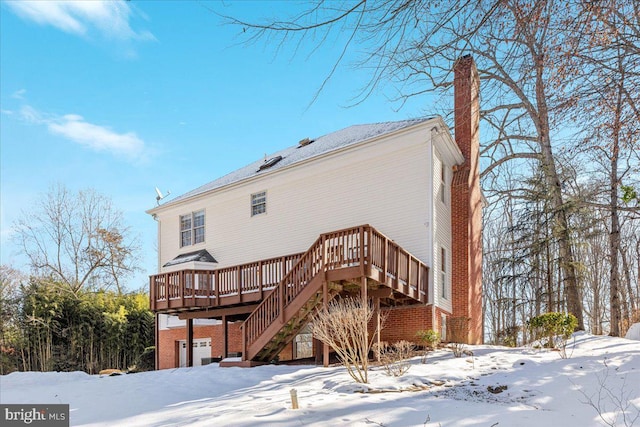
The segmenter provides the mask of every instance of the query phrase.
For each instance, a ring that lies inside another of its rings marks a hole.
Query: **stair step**
[[[262,349],[255,358],[256,360],[269,361],[273,360],[284,348],[302,328],[306,322],[308,315],[318,307],[322,302],[322,293],[318,292],[310,298],[296,314],[281,329]],[[335,287],[331,287],[328,296],[329,300],[333,299],[339,292],[341,288]]]
[[[405,252],[395,243],[368,225],[321,234],[316,241],[305,253],[301,255],[280,282],[251,315],[245,321],[245,356],[257,360],[267,361],[276,356],[294,337],[309,320],[310,315],[323,304],[322,278],[333,280],[324,287],[328,290],[328,300],[332,299],[340,292],[357,292],[363,285],[363,278],[367,278],[365,286],[375,288],[381,285],[391,287],[386,280],[389,272],[375,267],[375,275],[371,276],[373,258],[372,251],[376,249],[381,257],[393,256],[396,276],[403,272],[406,276],[413,277],[414,265],[418,266],[416,283],[424,283],[420,278],[427,277],[428,269],[416,258]],[[342,274],[330,273],[330,270],[343,270]],[[394,284],[400,285],[400,279],[394,279]],[[400,271],[400,265],[404,265],[408,269]],[[397,289],[393,287],[399,292],[403,292],[404,287]],[[270,323],[264,322],[265,318],[270,319]],[[380,276],[384,279],[384,283],[380,283]]]

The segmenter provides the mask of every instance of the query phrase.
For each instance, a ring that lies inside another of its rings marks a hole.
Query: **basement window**
[[[251,216],[253,216],[261,214],[266,213],[266,190],[261,192],[257,193],[251,195]]]

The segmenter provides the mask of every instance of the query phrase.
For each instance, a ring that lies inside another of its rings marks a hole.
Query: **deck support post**
[[[380,348],[381,336],[380,338],[381,332],[381,322],[380,301],[380,297],[374,297],[374,306],[375,328],[375,342],[377,351],[374,352],[377,361],[380,361]]]
[[[243,361],[247,361],[248,359],[246,355],[247,355],[247,332],[245,328],[245,324],[243,323],[240,327],[241,331],[242,343],[242,355],[241,360]]]
[[[186,326],[186,335],[187,333],[186,342],[187,340],[186,347],[186,363],[187,367],[193,367],[193,319],[187,319]]]
[[[319,366],[322,362],[322,342],[314,337],[313,338],[313,345],[315,360],[315,364]]]
[[[367,307],[369,302],[368,300],[367,277],[363,275],[361,278],[361,296],[363,307]],[[362,344],[364,349],[368,348],[369,339],[368,336],[368,325],[366,319],[365,319],[362,326],[364,329],[363,339],[364,341]],[[368,354],[363,356],[368,359]]]
[[[155,370],[159,370],[159,357],[160,341],[159,334],[160,336],[159,323],[159,318],[160,314],[156,312],[155,317],[155,332],[154,336],[155,344]]]
[[[222,319],[223,332],[222,335],[222,358],[225,359],[228,357],[228,329],[227,316],[223,314]]]
[[[322,342],[323,358],[323,366],[328,368],[329,364],[329,344]],[[328,309],[328,283],[325,278],[322,283],[323,295],[323,305],[325,310]]]

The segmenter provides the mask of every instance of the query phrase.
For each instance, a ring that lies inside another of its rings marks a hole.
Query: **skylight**
[[[266,160],[265,161],[259,168],[257,172],[270,168],[281,160],[282,160],[282,156],[277,156],[270,159]]]

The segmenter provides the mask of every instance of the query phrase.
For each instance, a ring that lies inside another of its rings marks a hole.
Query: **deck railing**
[[[245,323],[247,337],[246,345],[254,342],[271,323],[284,313],[284,309],[318,273],[347,268],[358,268],[360,276],[368,276],[382,284],[418,301],[427,303],[428,267],[393,241],[369,225],[365,225],[322,234],[307,252],[263,260],[245,264],[213,270],[184,270],[150,276],[150,306],[153,311],[173,311],[191,308],[212,308],[249,302],[262,302]],[[270,292],[277,288],[277,292]]]
[[[258,261],[241,265],[213,270],[184,270],[154,275],[150,277],[150,298],[151,310],[156,310],[191,307],[217,307],[224,304],[224,299],[231,299],[234,303],[241,302],[248,295],[253,295],[252,300],[258,301],[262,299],[264,293],[273,289],[297,262],[302,254],[295,254],[286,256]]]

